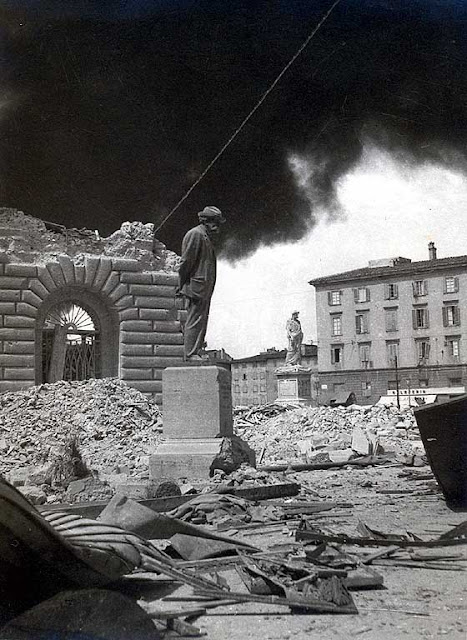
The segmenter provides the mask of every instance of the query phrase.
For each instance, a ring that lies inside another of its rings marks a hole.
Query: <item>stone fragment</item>
[[[371,454],[371,444],[365,432],[359,426],[353,428],[351,447],[354,451],[364,456]]]
[[[255,464],[255,452],[242,440],[235,436],[223,438],[220,451],[214,459],[211,465],[211,470],[220,469],[226,473],[230,473],[240,467],[242,463],[247,463],[253,467]]]
[[[40,487],[33,485],[26,485],[18,487],[21,492],[32,504],[37,505],[45,504],[47,500],[47,497],[45,493]]]
[[[95,500],[106,500],[111,498],[114,492],[108,484],[95,477],[86,478],[70,482],[65,493],[65,501],[71,503],[76,503]]]

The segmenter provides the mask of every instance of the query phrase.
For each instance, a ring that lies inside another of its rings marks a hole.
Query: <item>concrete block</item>
[[[139,308],[139,316],[141,319],[158,320],[163,321],[167,321],[171,322],[170,313],[169,309],[165,309],[153,308],[155,309]]]
[[[149,456],[149,473],[150,479],[157,480],[158,478],[169,477],[177,480],[181,478],[190,478],[190,480],[210,478],[211,472],[211,466],[216,457],[220,454],[222,447],[222,438],[195,438],[197,439],[169,440],[161,443],[154,454]]]
[[[152,274],[152,277],[154,284],[166,285],[177,286],[178,284],[178,273],[156,272]]]
[[[154,339],[154,343],[160,345],[183,345],[184,340],[182,332],[174,333],[158,333],[154,332],[152,335]]]
[[[150,283],[152,284],[130,284],[130,293],[140,296],[153,296],[166,297],[175,298],[175,287],[159,285],[157,285]]]
[[[139,313],[138,309],[134,308],[129,308],[125,309],[119,310],[119,317],[120,321],[129,320],[134,320],[139,319]]]
[[[35,385],[33,381],[10,381],[2,380],[0,383],[0,393],[4,393],[10,391],[18,391]]]
[[[57,287],[57,285],[46,266],[38,266],[38,277],[40,281],[46,288],[50,292],[54,291]]]
[[[15,368],[18,367],[30,367],[34,368],[34,364],[35,359],[33,355],[21,354],[0,354],[0,366],[11,367]]]
[[[23,341],[35,341],[35,330],[27,328],[0,328],[0,340]]]
[[[152,274],[148,272],[126,272],[121,274],[120,278],[122,283],[131,284],[149,284],[153,283]]]
[[[15,303],[13,302],[0,302],[0,315],[15,313]]]
[[[149,379],[150,380],[138,380],[134,381],[126,380],[126,383],[133,388],[134,388],[143,393],[151,394],[160,393],[162,392],[162,385],[161,381]]]
[[[150,344],[122,344],[121,349],[121,354],[127,356],[149,356],[153,355],[153,346]]]
[[[26,290],[27,291],[22,291],[21,297],[21,301],[38,308],[40,307],[42,303],[42,299],[32,291]]]
[[[16,309],[18,314],[35,318],[37,314],[37,308],[25,302],[18,302],[17,305]]]
[[[154,296],[136,296],[135,301],[136,306],[141,308],[154,309],[170,309],[176,307],[174,297],[170,298]]]
[[[96,289],[101,289],[104,284],[109,276],[112,270],[112,261],[108,258],[101,258],[100,261],[97,272],[94,279],[93,286]]]
[[[86,256],[85,261],[85,277],[84,282],[90,286],[92,286],[100,263],[100,257]]]
[[[141,271],[141,266],[139,261],[132,259],[116,258],[112,260],[112,269],[115,271],[123,271],[136,272]]]
[[[18,290],[25,289],[28,285],[28,279],[20,277],[10,277],[4,276],[0,278],[0,289],[20,289]]]
[[[182,361],[184,354],[184,349],[183,344],[156,344],[155,347],[155,355],[162,356],[178,356]]]
[[[26,316],[15,315],[11,316],[4,316],[4,327],[34,327],[36,323],[36,319]]]
[[[10,263],[5,265],[5,275],[9,276],[24,277],[33,278],[37,277],[37,268],[35,265]]]
[[[112,291],[110,294],[111,299],[114,301],[128,294],[129,292],[129,286],[125,284],[119,283]]]
[[[84,284],[85,280],[85,269],[84,265],[74,265],[75,278],[75,282],[78,284]]]
[[[48,297],[48,296],[50,292],[49,291],[40,280],[35,279],[31,281],[29,288],[32,291],[43,300]]]
[[[56,286],[56,287],[60,287],[66,284],[65,279],[63,272],[59,263],[53,263],[51,262],[46,265],[49,272]]]
[[[181,362],[180,358],[170,357],[164,357],[152,356],[148,357],[144,356],[133,357],[129,356],[121,356],[121,366],[127,368],[161,368],[175,366]]]
[[[0,290],[0,301],[3,302],[15,302],[20,300],[21,291],[12,289],[7,289],[5,290]]]
[[[214,438],[233,435],[231,385],[231,375],[228,370],[215,366],[183,367],[185,366],[166,368],[163,374],[164,428],[164,435],[168,438]]]
[[[115,273],[116,272],[111,272],[101,289],[104,294],[110,295],[113,290],[119,285],[120,281],[120,279],[119,274]]]
[[[131,295],[127,295],[120,298],[114,302],[115,306],[118,308],[122,309],[135,306],[134,305],[134,297]]]
[[[146,380],[153,379],[153,370],[149,369],[122,368],[120,378],[126,382],[133,381]]]
[[[65,255],[58,255],[57,259],[61,267],[64,277],[66,284],[75,284],[75,277],[74,266],[72,261],[69,256]]]
[[[130,321],[122,321],[120,327],[123,332],[145,332],[152,331],[153,327],[152,321],[148,320],[132,320]]]
[[[22,341],[18,342],[14,341],[5,341],[4,344],[4,353],[29,354],[35,354],[35,341]]]

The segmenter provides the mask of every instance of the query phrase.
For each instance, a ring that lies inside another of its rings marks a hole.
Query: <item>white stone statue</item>
[[[286,357],[285,366],[293,366],[300,365],[301,361],[301,347],[303,339],[303,333],[301,328],[301,324],[298,318],[299,312],[294,310],[291,317],[287,320],[286,327],[288,341],[288,345]]]

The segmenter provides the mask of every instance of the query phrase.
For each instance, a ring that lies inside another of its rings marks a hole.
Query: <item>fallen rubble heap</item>
[[[72,382],[60,381],[56,383],[39,385],[22,391],[3,393],[0,398],[0,473],[8,477],[16,486],[27,484],[51,487],[56,480],[65,487],[68,481],[97,472],[102,475],[124,471],[133,475],[147,473],[148,455],[157,446],[162,428],[161,414],[156,404],[141,393],[117,379],[106,378]],[[73,462],[67,475],[66,462],[67,456]],[[82,469],[77,468],[76,463],[80,456],[82,460]]]
[[[358,456],[375,455],[387,452],[393,452],[400,463],[411,465],[423,465],[425,452],[411,408],[400,410],[394,406],[366,406],[352,405],[348,407],[308,407],[280,409],[274,404],[248,411],[241,409],[235,413],[235,432],[254,449],[263,464],[301,462],[344,463]]]

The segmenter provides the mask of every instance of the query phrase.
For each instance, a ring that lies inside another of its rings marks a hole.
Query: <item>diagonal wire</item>
[[[165,217],[154,231],[154,236],[164,225],[186,199],[205,176],[216,162],[223,154],[261,105],[278,83],[287,71],[306,47],[324,23],[341,0],[335,0],[329,9],[320,21],[279,74],[270,86],[264,93],[256,104],[232,135],[227,141],[216,155],[210,162],[195,182],[191,186],[185,194]]]

